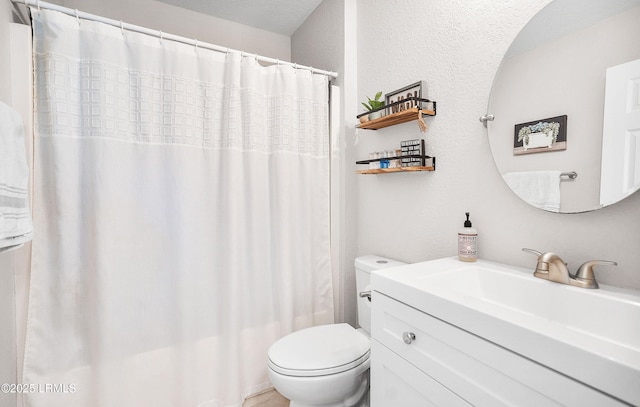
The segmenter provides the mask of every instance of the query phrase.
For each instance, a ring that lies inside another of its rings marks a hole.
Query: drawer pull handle
[[[413,340],[417,339],[416,338],[415,334],[412,332],[404,332],[402,336],[403,336],[403,340],[405,344],[411,344]]]

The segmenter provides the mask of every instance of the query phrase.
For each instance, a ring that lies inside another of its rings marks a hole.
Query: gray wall
[[[620,266],[598,273],[598,280],[605,284],[640,289],[640,193],[614,206],[588,213],[567,215],[555,214],[533,208],[516,197],[503,182],[494,164],[485,129],[477,119],[485,114],[494,76],[505,52],[519,31],[549,0],[522,2],[517,0],[468,2],[427,0],[418,2],[406,0],[389,1],[357,0],[357,16],[345,16],[344,27],[357,27],[357,50],[343,53],[342,44],[327,42],[342,40],[329,34],[338,16],[323,12],[309,20],[292,38],[292,58],[298,62],[340,71],[340,64],[330,65],[342,57],[344,66],[357,66],[357,77],[341,83],[347,89],[357,82],[355,106],[378,91],[388,92],[420,80],[427,81],[430,97],[438,101],[438,116],[426,119],[430,128],[425,137],[428,152],[438,158],[437,172],[355,176],[355,159],[367,158],[369,152],[395,148],[401,141],[423,136],[414,122],[375,131],[355,130],[355,114],[345,113],[343,198],[345,202],[343,239],[347,248],[341,265],[344,281],[351,281],[355,256],[373,253],[408,262],[415,262],[455,255],[457,231],[462,225],[465,211],[470,211],[474,226],[479,230],[479,253],[481,258],[526,267],[533,267],[533,257],[520,251],[522,247],[558,252],[574,271],[584,261],[597,258],[617,260]],[[355,322],[355,288],[347,283],[344,287],[345,320]]]
[[[465,211],[470,211],[473,224],[479,231],[479,254],[481,258],[527,267],[534,266],[532,255],[521,252],[522,247],[558,252],[574,272],[582,262],[592,259],[615,259],[620,265],[598,273],[598,278],[603,284],[640,289],[640,193],[614,206],[583,214],[562,215],[541,211],[522,202],[506,187],[494,165],[485,128],[477,120],[485,113],[493,77],[506,50],[517,33],[549,0],[522,1],[474,2],[473,6],[461,1],[444,2],[432,0],[417,2],[406,0],[379,2],[360,0],[358,4],[358,38],[379,38],[375,41],[359,41],[358,64],[359,95],[361,99],[379,90],[386,92],[421,79],[428,81],[430,97],[438,101],[438,116],[428,120],[430,129],[426,136],[428,151],[438,158],[438,170],[432,173],[396,174],[381,176],[359,176],[358,181],[358,254],[375,253],[413,262],[456,255],[456,232],[462,225]],[[412,123],[372,132],[359,131],[358,157],[365,157],[369,151],[387,148],[403,140],[421,136]],[[387,226],[403,225],[391,233]]]

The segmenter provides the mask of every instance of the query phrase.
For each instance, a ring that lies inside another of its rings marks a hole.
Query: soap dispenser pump
[[[475,262],[477,259],[477,230],[472,227],[472,223],[469,219],[470,213],[466,211],[466,220],[464,223],[463,227],[458,234],[458,256],[459,260],[469,262]]]

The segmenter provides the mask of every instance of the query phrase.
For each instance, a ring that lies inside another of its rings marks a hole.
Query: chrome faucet
[[[539,258],[533,276],[551,281],[578,287],[585,288],[595,289],[599,287],[595,277],[593,267],[596,265],[617,265],[617,263],[612,261],[598,260],[589,261],[580,266],[576,274],[572,275],[569,271],[566,264],[557,254],[551,252],[543,253],[532,249],[522,248],[523,251],[536,255]]]

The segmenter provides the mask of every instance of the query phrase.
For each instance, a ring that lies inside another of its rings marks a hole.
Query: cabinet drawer
[[[556,405],[583,406],[619,406],[623,405],[607,395],[497,345],[375,291],[372,303],[372,337],[474,406],[552,406]],[[411,333],[416,337],[407,345],[403,340],[403,333]]]
[[[471,407],[469,404],[442,385],[397,355],[375,340],[371,340],[371,407],[411,406],[430,407],[428,406]]]

